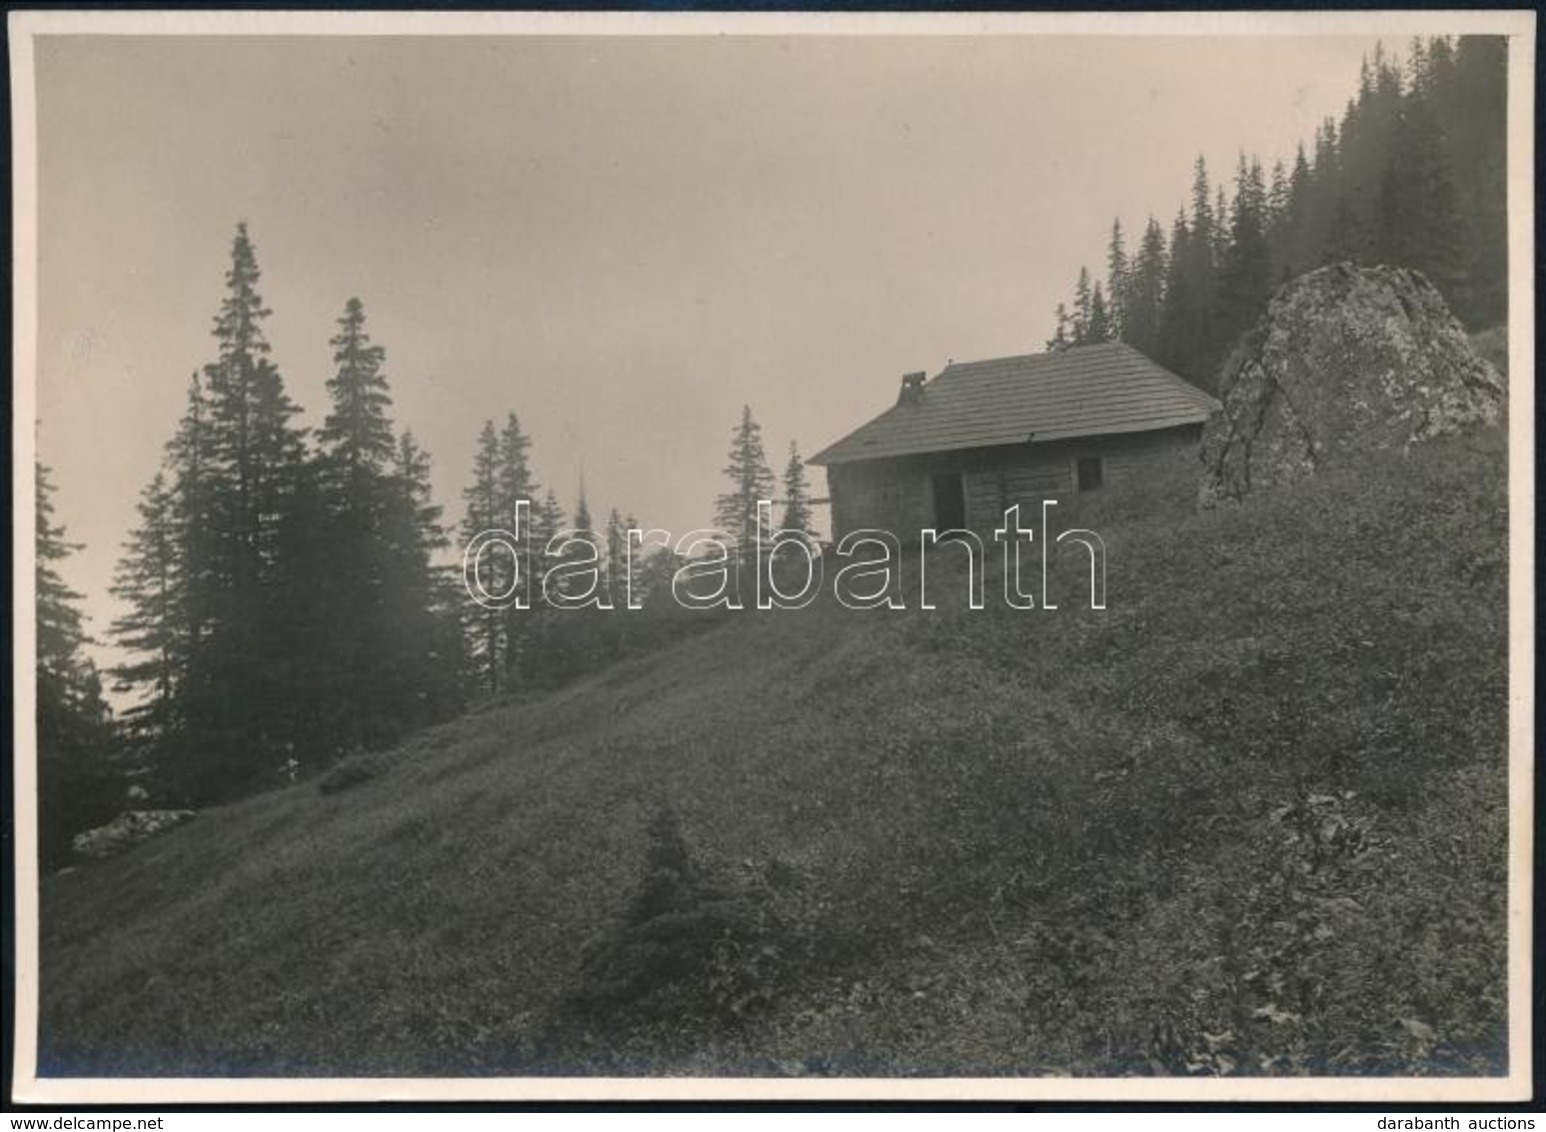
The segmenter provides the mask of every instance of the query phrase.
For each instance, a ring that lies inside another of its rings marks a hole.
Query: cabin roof
[[[809,464],[829,465],[942,451],[1155,430],[1203,422],[1220,402],[1123,342],[1111,342],[1046,353],[948,365],[918,391],[810,458]]]

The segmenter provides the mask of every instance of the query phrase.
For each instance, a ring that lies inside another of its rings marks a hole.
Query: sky
[[[1201,152],[1214,174],[1231,174],[1240,149],[1283,160],[1350,96],[1372,39],[1013,36],[821,37],[151,37],[54,35],[35,40],[39,211],[37,411],[40,455],[53,471],[57,517],[84,548],[63,565],[100,638],[119,610],[106,591],[145,486],[182,411],[189,375],[207,361],[235,224],[245,220],[258,253],[274,358],[311,428],[325,417],[333,324],[351,295],[364,301],[370,334],[386,349],[394,418],[431,452],[438,499],[456,519],[481,422],[515,410],[532,441],[535,475],[571,509],[581,482],[598,517],[613,507],[678,534],[709,524],[741,405],[750,404],[777,472],[794,440],[808,456],[890,405],[903,372],[1041,350],[1082,263],[1102,273],[1112,217],[1135,233],[1152,211],[1168,230]]]

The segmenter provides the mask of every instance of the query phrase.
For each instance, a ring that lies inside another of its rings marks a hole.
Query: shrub
[[[704,1030],[731,1029],[771,1002],[803,950],[803,940],[774,909],[778,895],[764,874],[735,874],[725,868],[711,868],[694,856],[673,809],[662,805],[649,820],[640,886],[626,913],[586,945],[581,955],[577,988],[562,1003],[559,1017],[588,1028],[603,1022],[611,1033],[671,1030],[700,1035]]]

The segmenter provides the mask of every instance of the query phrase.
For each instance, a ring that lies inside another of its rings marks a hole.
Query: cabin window
[[[1102,487],[1104,483],[1104,469],[1101,457],[1079,457],[1076,462],[1076,476],[1077,490],[1081,492],[1096,490]]]

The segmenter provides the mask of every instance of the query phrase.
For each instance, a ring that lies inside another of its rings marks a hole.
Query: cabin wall
[[[962,475],[968,527],[988,535],[1001,524],[1005,510],[1018,503],[1027,522],[1036,517],[1042,500],[1067,498],[1075,493],[1077,460],[1086,456],[1102,459],[1103,491],[1116,492],[1144,480],[1147,474],[1198,448],[1200,424],[1165,430],[1058,441],[1037,445],[969,449],[835,465],[827,468],[834,541],[855,529],[868,528],[892,531],[906,544],[914,543],[920,530],[936,526],[932,476],[951,471]]]

